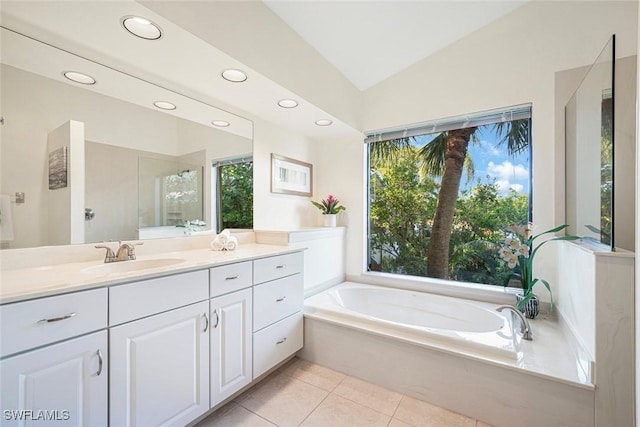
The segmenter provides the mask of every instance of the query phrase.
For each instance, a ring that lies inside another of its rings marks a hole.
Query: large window
[[[500,258],[498,251],[510,224],[525,224],[530,220],[531,204],[531,107],[527,105],[434,121],[405,129],[397,129],[368,135],[369,161],[369,207],[368,270],[505,286],[509,284],[513,272]]]

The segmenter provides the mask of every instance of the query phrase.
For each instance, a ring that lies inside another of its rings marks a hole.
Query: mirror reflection
[[[612,36],[565,107],[566,155],[566,191],[568,234],[577,235],[614,247],[613,218],[614,155],[613,127],[614,39]]]
[[[221,213],[224,206],[241,205],[252,213],[252,168],[248,177],[245,170],[242,192],[236,191],[237,180],[220,165],[252,164],[252,125],[250,121],[12,32],[3,28],[1,79],[2,105],[0,193],[10,205],[9,217],[3,215],[0,233],[2,248],[18,248],[48,245],[180,236],[199,230],[215,229],[224,224]],[[50,189],[52,153],[65,146],[66,157],[56,157],[55,172],[67,176]],[[64,73],[70,70],[85,73],[95,79],[96,84],[82,84],[66,79]],[[173,110],[162,110],[152,105],[156,101],[169,102],[177,107]],[[234,224],[251,229],[252,216]],[[213,120],[227,122],[228,127],[214,127]],[[23,201],[16,194],[25,194]]]

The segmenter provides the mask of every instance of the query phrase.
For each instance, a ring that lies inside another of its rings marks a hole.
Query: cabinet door
[[[211,407],[213,407],[252,381],[252,288],[217,297],[211,300]]]
[[[208,321],[209,303],[206,301],[121,325],[110,329],[111,370],[110,375],[110,425],[119,427],[132,426],[184,426],[209,409],[209,340]]]
[[[2,419],[2,426],[44,425],[65,426],[107,426],[107,334],[106,330],[8,358],[0,361],[0,368]]]

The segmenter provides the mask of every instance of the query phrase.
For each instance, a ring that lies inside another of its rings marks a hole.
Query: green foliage
[[[426,264],[431,226],[439,190],[439,184],[431,178],[421,176],[419,154],[416,149],[407,148],[397,152],[395,163],[373,164],[370,173],[370,269],[387,272],[420,276],[426,276]],[[457,201],[450,246],[450,277],[454,280],[506,286],[514,273],[500,258],[497,250],[505,236],[504,228],[507,224],[527,222],[528,214],[528,196],[512,191],[502,197],[493,183],[478,183],[473,188],[462,193]]]
[[[245,162],[241,163],[221,166],[219,171],[221,194],[220,200],[221,220],[221,229],[230,228],[253,228],[253,162]]]
[[[371,256],[371,268],[375,270],[422,276],[426,273],[426,260],[430,225],[437,200],[438,186],[431,178],[420,179],[419,166],[416,150],[410,147],[398,152],[394,163],[371,170],[370,183],[371,198],[370,211],[371,238],[370,242]]]
[[[528,199],[526,195],[511,191],[505,196],[500,195],[494,183],[478,183],[470,190],[465,191],[457,201],[451,238],[450,277],[455,280],[506,286],[512,275],[512,271],[501,261],[497,251],[501,242],[505,237],[504,228],[507,224],[527,222],[528,212]]]

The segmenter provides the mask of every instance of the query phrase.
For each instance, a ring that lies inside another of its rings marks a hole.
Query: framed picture
[[[67,147],[64,146],[49,153],[49,189],[51,190],[63,188],[67,187],[68,181],[67,168],[67,162],[68,158],[67,153]]]
[[[271,153],[271,192],[304,196],[312,196],[312,179],[313,167],[311,164],[289,158]]]

